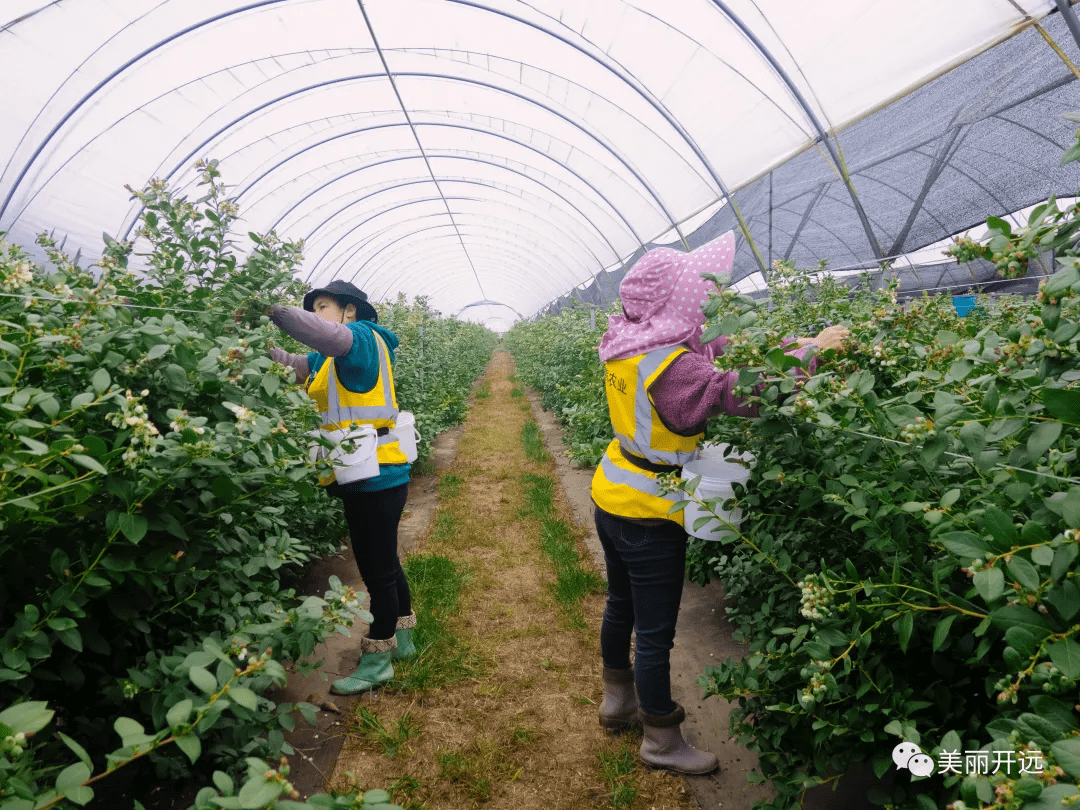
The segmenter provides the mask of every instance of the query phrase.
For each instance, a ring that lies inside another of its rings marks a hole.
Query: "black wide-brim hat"
[[[313,311],[314,300],[320,295],[329,295],[339,299],[343,299],[356,305],[358,320],[367,320],[377,323],[377,313],[373,306],[367,301],[367,295],[353,284],[342,280],[333,280],[324,287],[311,290],[305,296],[303,300],[303,308],[308,311]]]

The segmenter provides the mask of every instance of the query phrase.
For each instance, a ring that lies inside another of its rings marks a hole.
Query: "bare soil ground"
[[[465,563],[474,574],[451,630],[485,662],[483,676],[420,694],[383,694],[360,702],[388,724],[407,711],[419,730],[391,760],[367,739],[348,735],[330,783],[338,789],[383,787],[402,777],[417,785],[412,798],[430,810],[457,810],[467,807],[524,810],[609,807],[610,783],[602,776],[598,753],[619,751],[624,741],[606,735],[598,724],[596,710],[601,694],[598,632],[604,597],[596,593],[584,599],[585,630],[569,629],[552,593],[553,567],[540,551],[537,523],[523,517],[522,474],[554,474],[554,461],[537,464],[526,459],[519,439],[522,426],[533,417],[524,397],[512,397],[512,362],[506,353],[497,351],[488,369],[489,396],[475,401],[453,464],[442,473],[463,479],[461,493],[438,504],[453,515],[456,532],[450,537],[427,537],[422,550]],[[681,777],[637,768],[632,776],[640,795],[633,807],[672,810],[695,807]],[[570,506],[559,496],[559,510],[572,520]]]

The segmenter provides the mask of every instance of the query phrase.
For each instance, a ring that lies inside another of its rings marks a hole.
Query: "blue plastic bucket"
[[[976,296],[953,296],[953,303],[957,314],[961,317],[965,317],[971,309],[975,306],[976,300]]]

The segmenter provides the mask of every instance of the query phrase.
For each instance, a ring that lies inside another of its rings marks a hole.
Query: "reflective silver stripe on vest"
[[[618,466],[606,453],[602,458],[601,465],[605,478],[611,483],[625,485],[645,494],[675,502],[683,499],[682,493],[661,493],[656,480],[647,474],[631,471]]]
[[[656,464],[682,465],[693,459],[696,451],[668,451],[658,450],[652,447],[652,419],[653,407],[649,399],[646,381],[676,349],[666,347],[648,352],[638,365],[637,382],[637,390],[635,394],[635,436],[630,438],[616,432],[621,447]]]
[[[387,435],[378,436],[377,441],[377,445],[379,446],[393,443],[398,441],[398,437],[392,433],[385,434]]]
[[[328,371],[328,407],[326,412],[321,415],[325,424],[337,424],[348,421],[370,422],[381,419],[388,420],[395,420],[399,411],[394,405],[391,391],[388,352],[380,336],[376,333],[372,333],[376,341],[376,346],[379,359],[379,377],[376,387],[381,380],[384,391],[384,401],[382,405],[374,406],[355,406],[341,407],[340,402],[334,357],[327,357],[325,362],[330,364]]]

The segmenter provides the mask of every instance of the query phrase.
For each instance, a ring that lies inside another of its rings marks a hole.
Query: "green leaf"
[[[108,470],[95,459],[89,456],[81,454],[70,454],[68,457],[77,464],[100,474],[107,474]]]
[[[923,415],[920,410],[910,405],[902,405],[886,409],[886,415],[893,424],[899,427],[903,427],[912,424],[919,416]]]
[[[114,729],[121,738],[124,745],[129,745],[128,740],[136,738],[140,740],[145,736],[145,729],[139,722],[127,717],[118,717],[114,723]]]
[[[974,367],[974,363],[970,360],[966,359],[958,359],[951,364],[946,376],[946,382],[958,382],[966,378],[971,372]]]
[[[1058,641],[1049,646],[1047,651],[1053,663],[1066,677],[1074,680],[1080,678],[1080,644],[1070,639]]]
[[[1005,633],[1005,639],[1007,643],[1025,657],[1029,658],[1035,654],[1037,646],[1037,642],[1034,636],[1027,630],[1018,626],[1012,626]]]
[[[1031,550],[1032,558],[1035,563],[1041,566],[1051,566],[1054,560],[1054,551],[1049,546],[1043,545],[1035,547]]]
[[[184,699],[171,706],[166,715],[166,720],[171,729],[186,723],[190,717],[193,706],[193,702],[189,699]]]
[[[49,446],[44,443],[26,436],[18,436],[19,440],[24,444],[33,455],[44,455],[49,453]]]
[[[1064,769],[1068,775],[1074,778],[1080,778],[1080,738],[1075,737],[1055,742],[1049,747],[1058,765]]]
[[[936,338],[937,342],[942,346],[950,346],[960,341],[960,337],[956,333],[946,330],[942,330],[937,333]]]
[[[1040,579],[1036,570],[1027,560],[1019,556],[1014,556],[1006,565],[1011,577],[1026,590],[1033,592],[1038,590],[1040,583]]]
[[[297,706],[305,720],[312,726],[316,725],[318,721],[317,711],[317,707],[310,703],[304,702],[299,702]]]
[[[261,381],[261,385],[268,396],[274,396],[280,388],[281,378],[274,374],[266,374]]]
[[[998,567],[982,568],[974,573],[973,582],[979,594],[985,602],[989,603],[999,598],[1004,593],[1004,575]]]
[[[977,454],[985,447],[986,441],[986,430],[980,423],[972,421],[965,424],[961,427],[958,434],[961,441],[969,453],[973,455]]]
[[[188,380],[187,371],[181,366],[175,363],[170,363],[161,370],[169,387],[175,390],[183,390],[187,388],[188,384]]]
[[[1070,621],[1080,610],[1080,588],[1071,580],[1065,580],[1051,590],[1044,596],[1044,600],[1056,609],[1064,621]]]
[[[47,624],[51,629],[59,631],[73,628],[77,626],[75,620],[68,617],[53,617],[48,620]]]
[[[909,611],[902,616],[897,623],[897,630],[899,641],[899,645],[902,651],[906,652],[913,630],[914,616],[913,612]]]
[[[1070,528],[1080,528],[1080,489],[1071,488],[1062,501],[1060,514]]]
[[[1008,551],[1018,544],[1018,532],[1010,515],[993,506],[986,506],[980,521],[982,526],[993,538],[998,551]]]
[[[957,488],[950,490],[943,495],[940,502],[942,508],[947,509],[955,504],[961,495],[961,490]]]
[[[1043,390],[1042,397],[1042,402],[1048,413],[1056,419],[1073,424],[1080,424],[1080,389],[1058,389],[1048,388]]]
[[[233,779],[226,773],[222,771],[214,771],[212,779],[216,787],[223,795],[228,796],[232,795],[235,790],[235,785]]]
[[[88,769],[92,769],[92,764],[90,756],[80,744],[70,737],[62,732],[56,732],[60,738],[70,750],[74,752],[81,762],[85,764]]]
[[[1013,786],[1013,795],[1017,798],[1028,801],[1038,798],[1043,789],[1043,785],[1035,778],[1029,775],[1023,775]]]
[[[1045,638],[1052,630],[1048,619],[1029,608],[1016,605],[1006,605],[993,610],[990,615],[991,622],[1000,628],[1007,629],[1011,627],[1020,627],[1029,631],[1037,639]]]
[[[380,789],[373,789],[365,792],[363,795],[362,807],[379,804],[391,802],[391,796],[387,791]]]
[[[1012,235],[1011,226],[1007,221],[999,217],[993,216],[989,216],[986,223],[988,228],[1008,237]]]
[[[143,539],[147,532],[148,528],[148,523],[146,519],[140,515],[135,515],[127,513],[119,513],[117,518],[119,530],[131,543],[136,544]]]
[[[933,651],[938,651],[944,644],[948,637],[951,626],[958,616],[955,613],[947,616],[938,622],[935,628],[932,646]]]
[[[20,733],[29,734],[38,732],[52,720],[54,712],[47,708],[47,703],[43,701],[31,701],[11,706],[0,713],[0,723],[12,728],[12,733]]]
[[[161,343],[155,345],[150,348],[146,355],[146,360],[154,360],[158,359],[167,353],[170,347],[169,344]]]
[[[1069,798],[1080,794],[1080,790],[1073,784],[1060,783],[1044,788],[1038,798],[1033,801],[1023,803],[1023,810],[1066,810],[1067,806],[1063,801]],[[1067,770],[1064,765],[1061,766]]]
[[[257,711],[257,698],[254,692],[247,688],[238,686],[234,686],[229,689],[228,695],[229,699],[246,709],[253,711]]]
[[[1061,733],[1052,722],[1038,715],[1030,713],[1023,713],[1016,720],[1017,728],[1025,738],[1035,742],[1041,750],[1046,750],[1053,742],[1061,737]]]
[[[57,637],[64,645],[77,652],[82,652],[83,648],[81,632],[76,628],[69,628],[57,632]]]
[[[65,795],[77,804],[85,804],[85,801],[76,801],[75,794],[82,791],[75,791],[92,776],[91,768],[82,761],[68,766],[59,773],[55,785],[57,792]],[[93,796],[92,790],[89,799]]]
[[[261,774],[250,779],[241,787],[238,796],[242,807],[255,809],[263,807],[279,797],[284,786],[280,783],[267,781]]]
[[[208,694],[214,693],[218,687],[217,680],[205,668],[195,666],[189,670],[189,677],[193,684],[202,691]]]
[[[1055,422],[1041,422],[1029,436],[1027,443],[1027,451],[1036,459],[1041,457],[1060,437],[1063,427],[1062,423],[1054,421]]]
[[[175,741],[177,746],[189,759],[193,763],[197,760],[201,753],[201,741],[195,734],[192,733],[177,737],[176,736]]]
[[[950,552],[967,564],[976,559],[982,560],[989,547],[981,537],[971,532],[952,532],[942,534],[936,538],[939,543]]]
[[[98,394],[104,393],[109,387],[111,380],[109,373],[104,368],[98,367],[91,377],[91,384],[95,392]]]

